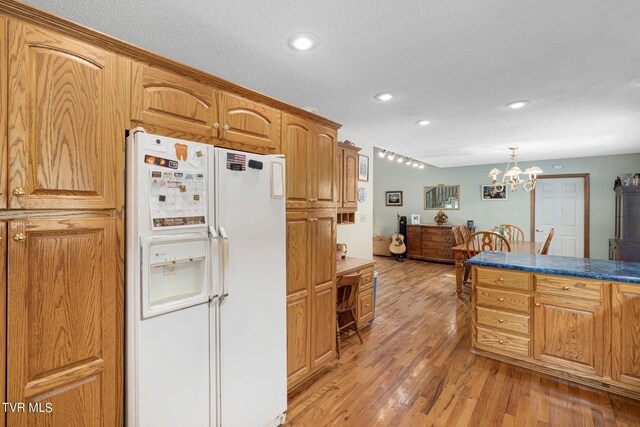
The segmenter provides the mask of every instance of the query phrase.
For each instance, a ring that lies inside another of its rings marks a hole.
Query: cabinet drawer
[[[511,292],[480,287],[477,287],[477,304],[480,305],[515,311],[526,313],[530,313],[530,296],[528,295]]]
[[[499,269],[477,268],[476,270],[477,280],[477,284],[482,285],[493,286],[507,288],[515,290],[531,291],[532,274]]]
[[[430,243],[443,242],[452,242],[452,236],[449,234],[430,234],[423,236],[423,244],[425,241]]]
[[[453,259],[453,252],[451,249],[431,248],[425,248],[423,247],[421,255],[424,257],[436,258],[445,259]]]
[[[477,330],[477,346],[488,350],[502,353],[513,354],[526,357],[530,357],[530,339],[509,334],[478,327]]]
[[[422,230],[423,237],[427,237],[431,235],[451,235],[451,228],[447,227],[448,228],[427,227],[424,227]]]
[[[488,327],[497,328],[525,335],[530,335],[530,316],[518,314],[481,307],[477,307],[477,323]]]
[[[359,326],[367,322],[373,318],[373,309],[374,305],[373,296],[373,290],[369,289],[358,294],[358,322]]]
[[[422,245],[423,249],[451,249],[453,246],[451,242],[443,241],[424,241],[423,239]]]
[[[604,282],[588,280],[588,279],[583,280],[579,278],[565,278],[554,276],[536,275],[536,293],[544,294],[598,301],[602,301],[602,288],[607,285]]]
[[[373,282],[373,276],[374,272],[372,267],[367,268],[362,270],[361,283],[361,287],[368,284],[372,284]]]

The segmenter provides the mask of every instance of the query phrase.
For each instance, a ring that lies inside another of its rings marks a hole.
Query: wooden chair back
[[[348,311],[354,309],[356,304],[356,293],[361,280],[362,273],[345,275],[340,278],[337,284],[336,303],[336,309],[338,313]]]
[[[469,259],[477,253],[484,251],[497,251],[510,252],[511,248],[508,240],[503,236],[495,232],[481,231],[482,232],[477,232],[471,235],[469,239],[466,243],[467,253]]]
[[[549,233],[540,251],[540,254],[545,255],[547,255],[549,250],[550,244],[552,240],[554,233],[554,229],[552,228]]]
[[[464,242],[463,234],[461,228],[464,226],[452,226],[452,231],[455,243],[455,246],[462,245]]]
[[[460,230],[462,235],[463,240],[463,244],[464,243],[470,239],[471,233],[468,227],[464,226],[460,226]]]
[[[501,224],[495,227],[494,227],[492,231],[495,232],[504,226],[504,235],[509,242],[513,242],[524,241],[524,231],[519,227],[515,225],[511,224]]]

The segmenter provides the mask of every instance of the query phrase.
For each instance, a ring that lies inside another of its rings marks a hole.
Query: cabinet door
[[[318,368],[335,357],[336,324],[335,287],[335,250],[336,246],[335,235],[335,215],[333,211],[323,211],[310,214],[310,245],[311,251],[310,255],[311,283],[313,295],[312,304],[311,329],[311,336],[312,366],[314,370]]]
[[[609,335],[605,333],[608,324],[606,311],[603,304],[597,301],[582,301],[572,298],[536,296],[534,300],[534,358],[543,362],[557,366],[568,372],[575,371],[579,373],[585,373],[602,376],[606,373],[604,360],[607,347],[605,340]]]
[[[132,81],[131,106],[132,120],[142,126],[150,125],[173,130],[169,136],[181,137],[202,142],[210,142],[218,136],[218,114],[216,108],[216,93],[213,88],[186,77],[148,65],[139,63],[133,63],[132,70]]]
[[[0,15],[0,209],[6,209],[7,205],[7,200],[6,196],[7,190],[7,170],[8,166],[7,161],[8,160],[7,153],[7,85],[7,27],[8,20]]]
[[[410,256],[421,256],[422,250],[422,232],[420,226],[407,225],[407,254]]]
[[[7,274],[6,264],[7,258],[6,222],[0,220],[0,320],[0,348],[0,398],[2,402],[6,402],[6,383],[7,365],[6,361],[7,339],[6,318]],[[4,412],[0,414],[0,427],[5,427],[6,416]]]
[[[317,126],[314,133],[313,143],[311,153],[310,164],[312,172],[311,181],[311,198],[313,198],[312,207],[325,208],[332,208],[335,206],[334,193],[335,165],[336,133],[333,129]]]
[[[363,326],[373,318],[373,308],[374,304],[373,291],[373,287],[362,291],[358,293],[357,306],[356,314],[357,318],[358,326],[361,327]]]
[[[282,150],[286,157],[286,178],[287,208],[307,208],[310,204],[310,197],[309,192],[311,187],[310,178],[310,155],[309,151],[312,144],[312,129],[310,123],[295,116],[283,114],[283,137]]]
[[[640,288],[636,285],[612,284],[612,291],[612,379],[640,388],[640,325],[638,321],[640,317]]]
[[[287,255],[286,259],[287,265],[287,364],[288,383],[290,386],[307,376],[311,370],[310,339],[310,315],[311,303],[309,262],[309,239],[310,235],[309,231],[310,223],[305,213],[288,213],[287,218]]]
[[[9,157],[11,161],[9,172],[9,206],[13,209],[35,209],[55,207],[59,209],[90,208],[113,208],[115,204],[115,157],[117,148],[124,137],[124,129],[118,129],[117,111],[125,103],[115,95],[118,91],[117,56],[107,51],[51,31],[17,21],[11,21],[9,25],[9,94],[8,119],[11,124],[8,131]]]
[[[341,147],[337,147],[336,150],[335,176],[335,187],[336,205],[338,209],[343,207],[342,197],[343,187],[343,171],[344,153],[344,149]]]
[[[226,92],[220,92],[220,118],[221,132],[220,137],[225,140],[248,146],[247,151],[252,147],[259,149],[255,151],[274,153],[280,150],[281,111]]]
[[[357,210],[358,203],[357,198],[358,161],[358,153],[348,149],[344,149],[344,159],[343,166],[344,170],[343,175],[343,207]]]
[[[8,400],[13,402],[38,403],[44,411],[48,403],[54,408],[52,413],[24,412],[12,412],[8,414],[8,424],[17,427],[30,425],[64,426],[101,426],[114,425],[117,408],[121,403],[116,396],[116,375],[122,375],[115,370],[116,356],[116,267],[117,243],[114,217],[97,218],[32,219],[10,222],[8,248],[8,363],[9,369],[7,381]]]

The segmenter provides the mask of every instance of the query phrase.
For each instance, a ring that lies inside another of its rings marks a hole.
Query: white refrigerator
[[[126,425],[133,427],[205,426],[246,427],[276,426],[283,423],[286,415],[286,309],[284,160],[281,156],[253,154],[217,148],[208,145],[148,134],[138,127],[127,140],[126,344]]]

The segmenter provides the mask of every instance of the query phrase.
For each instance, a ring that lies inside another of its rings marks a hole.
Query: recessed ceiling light
[[[309,50],[314,47],[317,43],[317,38],[310,34],[297,34],[289,37],[289,46],[293,49],[300,51],[305,51]]]
[[[426,126],[430,124],[430,121],[425,119],[421,120],[418,121],[414,123],[421,126]]]
[[[388,92],[383,92],[385,93],[380,93],[375,96],[375,98],[376,100],[385,102],[390,100],[396,96],[392,93]]]
[[[506,106],[512,109],[519,109],[529,104],[531,102],[526,100],[520,100],[522,101],[517,101],[507,104]]]

